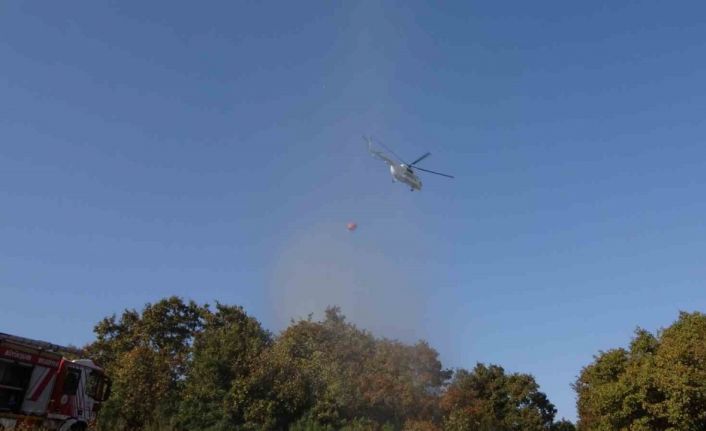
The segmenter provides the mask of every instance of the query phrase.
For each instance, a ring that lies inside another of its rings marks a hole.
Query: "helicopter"
[[[414,172],[413,168],[417,170],[442,176],[449,178],[455,178],[450,175],[421,168],[415,165],[430,155],[430,151],[424,154],[411,163],[407,163],[398,156],[390,149],[380,142],[378,143],[402,163],[399,163],[393,160],[381,151],[374,149],[372,139],[368,137],[362,137],[367,141],[369,151],[373,156],[385,162],[389,167],[393,182],[401,182],[410,186],[410,191],[420,191],[422,187],[422,183],[418,176]]]

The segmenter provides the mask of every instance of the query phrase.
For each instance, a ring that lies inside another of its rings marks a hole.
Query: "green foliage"
[[[450,431],[471,430],[494,430],[498,431],[523,430],[547,430],[552,426],[556,409],[548,400],[545,394],[539,391],[539,387],[532,376],[525,374],[506,374],[500,366],[477,364],[473,371],[458,370],[441,400],[441,406],[447,413],[443,428]]]
[[[205,311],[203,329],[195,335],[193,347],[193,358],[183,393],[179,417],[179,426],[189,429],[227,430],[245,423],[245,412],[248,407],[247,392],[243,393],[242,388],[247,386],[251,375],[257,366],[263,353],[271,344],[271,335],[254,319],[246,315],[242,308],[217,304],[215,313]]]
[[[173,297],[146,306],[142,311],[125,310],[119,318],[111,315],[95,326],[96,340],[86,349],[107,371],[113,380],[113,396],[102,408],[98,425],[100,430],[211,430],[375,431],[506,430],[568,430],[569,423],[552,424],[555,411],[530,375],[519,374],[506,375],[501,367],[479,365],[471,372],[461,370],[455,374],[443,368],[436,351],[423,341],[410,345],[387,339],[380,339],[348,322],[337,307],[327,309],[322,322],[310,319],[295,321],[275,338],[240,307],[216,304],[215,310]]]
[[[309,417],[305,417],[293,424],[289,427],[289,431],[336,431],[333,427],[329,425],[323,425],[313,420]]]
[[[550,429],[552,431],[575,431],[576,429],[575,425],[569,421],[564,419],[561,420],[552,424],[552,425]]]
[[[344,422],[337,427],[331,425],[321,424],[312,419],[310,416],[306,416],[290,426],[288,431],[393,431],[396,429],[391,423],[381,424],[366,418],[358,418]],[[423,431],[428,430],[425,428],[405,428],[405,431]]]
[[[507,374],[500,366],[479,364],[471,371],[459,370],[453,373],[442,368],[437,352],[423,341],[411,345],[376,337],[346,321],[338,308],[329,308],[323,321],[301,320],[294,322],[275,338],[240,307],[216,304],[215,310],[173,297],[145,306],[141,312],[126,309],[119,317],[109,316],[95,326],[96,340],[85,348],[88,354],[106,369],[113,381],[112,396],[99,413],[99,430],[275,430],[314,431],[344,430],[469,431],[512,431],[516,430],[569,431],[577,429],[568,421],[553,422],[556,411],[530,374]],[[583,368],[574,386],[578,396],[579,431],[625,430],[692,431],[706,430],[706,316],[700,313],[682,313],[674,324],[654,335],[639,328],[629,346],[599,353],[591,364]]]
[[[400,429],[406,420],[428,418],[435,416],[438,395],[449,376],[448,372],[443,370],[436,351],[423,342],[410,346],[393,341],[376,339],[370,334],[345,321],[338,308],[332,308],[327,311],[324,322],[298,321],[284,331],[275,344],[274,351],[280,355],[281,361],[296,370],[310,396],[301,404],[306,406],[313,420],[318,423],[341,427],[353,420],[367,418],[379,424],[389,423]]]
[[[113,394],[99,415],[99,428],[107,430],[140,429],[155,423],[163,424],[176,415],[181,399],[181,391],[190,361],[191,345],[194,334],[202,327],[204,307],[199,307],[194,302],[185,303],[177,297],[170,297],[153,304],[147,304],[141,314],[134,310],[125,310],[119,320],[115,315],[104,319],[95,326],[96,341],[86,347],[86,351],[100,364],[104,367],[113,380]]]
[[[628,350],[616,349],[600,353],[591,364],[585,367],[574,385],[578,396],[579,430],[663,430],[686,431],[706,429],[706,340],[706,316],[700,313],[681,313],[678,320],[671,326],[655,335],[641,329],[637,330]]]

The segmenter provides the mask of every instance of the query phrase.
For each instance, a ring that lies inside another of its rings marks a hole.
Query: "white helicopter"
[[[425,169],[415,166],[418,163],[430,155],[431,153],[427,152],[411,163],[406,163],[390,149],[380,142],[378,143],[402,163],[397,163],[382,152],[374,149],[372,140],[367,137],[363,137],[368,143],[370,153],[375,157],[382,160],[388,165],[394,182],[398,181],[406,184],[411,187],[411,191],[421,190],[422,186],[422,182],[414,172],[412,168],[422,171],[450,178],[454,178],[453,176]]]

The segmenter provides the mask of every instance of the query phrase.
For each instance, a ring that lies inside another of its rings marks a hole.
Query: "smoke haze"
[[[348,319],[378,334],[403,339],[416,339],[424,302],[419,291],[403,265],[366,245],[359,237],[360,231],[353,233],[347,231],[344,224],[327,223],[299,232],[287,240],[276,257],[268,292],[278,326],[283,327],[293,318],[305,317],[312,312],[318,318],[328,305],[339,305]]]

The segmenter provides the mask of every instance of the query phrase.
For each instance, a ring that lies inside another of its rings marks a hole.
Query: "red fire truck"
[[[101,403],[108,398],[110,391],[110,381],[102,369],[88,359],[70,360],[63,355],[78,353],[72,349],[41,341],[0,333],[0,430],[10,430],[35,426],[50,430],[67,431],[84,431],[94,422]]]

